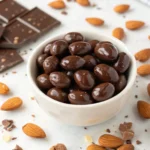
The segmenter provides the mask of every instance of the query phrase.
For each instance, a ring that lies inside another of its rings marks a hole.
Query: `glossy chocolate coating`
[[[62,89],[56,88],[51,88],[47,93],[47,95],[51,98],[60,102],[61,102],[65,103],[67,100],[67,93],[65,93]]]
[[[114,85],[117,93],[121,92],[126,86],[127,85],[127,81],[125,75],[120,75],[119,77],[119,81],[115,84]]]
[[[83,57],[85,61],[85,66],[84,64],[85,68],[86,68],[90,70],[94,68],[97,64],[97,61],[94,56],[90,55],[87,55]]]
[[[46,58],[43,63],[43,68],[46,74],[48,74],[52,72],[57,70],[59,63],[59,59],[55,56],[50,56]]]
[[[68,98],[71,104],[82,105],[88,104],[92,104],[93,102],[91,97],[87,92],[81,91],[77,90],[79,91],[74,91],[69,94],[68,93]]]
[[[51,47],[50,50],[51,55],[55,56],[59,56],[63,54],[67,51],[68,47],[68,43],[64,40],[58,40],[54,42]]]
[[[37,83],[39,87],[40,88],[46,90],[44,89],[49,89],[54,86],[50,83],[49,78],[50,77],[46,74],[42,74],[38,76],[37,79]]]
[[[119,54],[119,57],[117,61],[114,65],[114,67],[119,73],[123,73],[129,68],[130,64],[130,59],[128,55],[126,53],[122,52]]]
[[[92,48],[90,44],[88,42],[78,41],[80,42],[75,42],[69,45],[69,50],[72,55],[84,55],[89,53],[90,51],[91,53]]]
[[[48,54],[43,54],[39,55],[37,59],[37,63],[39,67],[43,67],[43,63],[44,61],[48,56]]]
[[[43,50],[43,53],[50,55],[50,50],[54,42],[58,40],[55,40],[51,42],[46,45]]]
[[[98,85],[94,88],[92,92],[92,96],[95,100],[101,102],[99,101],[104,101],[110,98],[114,95],[115,89],[114,85],[110,83],[106,82],[107,83],[103,83]]]
[[[101,64],[97,65],[94,69],[94,72],[97,77],[98,77],[100,81],[105,82],[117,83],[119,80],[119,76],[116,70],[112,67],[105,64]]]
[[[117,59],[118,55],[118,49],[112,44],[108,42],[101,42],[97,44],[94,51],[95,55],[101,60],[108,62],[112,62]]]
[[[74,75],[74,79],[78,86],[83,90],[89,90],[93,88],[95,84],[95,81],[93,75],[87,70],[79,70],[75,72]]]
[[[64,73],[62,72],[52,72],[49,77],[50,82],[56,87],[59,88],[68,88],[70,86],[71,82],[70,78]]]
[[[92,40],[87,42],[91,43],[90,44],[92,48],[92,50],[94,50],[96,46],[99,42],[98,40]]]
[[[64,57],[61,61],[61,65],[63,69],[64,68],[66,70],[72,70],[70,71],[76,70],[84,66],[85,62],[85,61],[82,57],[78,56],[66,56],[68,57]]]
[[[83,37],[80,33],[76,32],[69,32],[71,33],[67,33],[64,37],[65,40],[70,44],[74,42],[81,41],[83,41],[84,38]]]

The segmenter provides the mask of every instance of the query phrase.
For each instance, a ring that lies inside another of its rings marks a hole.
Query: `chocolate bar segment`
[[[0,49],[0,72],[2,72],[22,62],[23,62],[23,61],[22,57],[18,54],[16,50],[8,49]]]
[[[27,9],[15,1],[11,0],[3,0],[1,1],[0,2],[0,18],[6,22],[8,22],[17,17],[26,11],[27,11]]]
[[[28,41],[36,36],[37,36],[38,32],[37,32],[31,28],[24,24],[18,20],[16,20],[14,21],[6,27],[4,35],[3,35],[4,37],[9,43],[14,44],[22,44]]]
[[[60,22],[51,16],[44,12],[40,9],[36,7],[35,8],[30,11],[29,11],[22,16],[21,19],[25,21],[29,24],[31,25],[40,31],[43,32],[53,28],[54,27],[60,24]]]
[[[0,38],[1,38],[4,32],[5,28],[6,27],[0,26]]]

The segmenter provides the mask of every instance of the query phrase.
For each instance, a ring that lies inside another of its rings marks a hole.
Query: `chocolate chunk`
[[[24,150],[18,145],[16,145],[16,147],[12,150]]]
[[[23,61],[22,57],[18,54],[16,50],[8,49],[1,49],[0,52],[0,72],[4,72],[3,71],[8,69],[22,62],[23,62]]]
[[[6,27],[0,26],[0,38],[1,38],[4,32],[5,28]]]
[[[39,8],[36,7],[34,8],[30,11],[29,11],[20,18],[32,26],[36,28],[40,31],[42,32],[47,31],[60,24],[60,22],[51,16],[39,9]]]
[[[6,22],[8,22],[12,20],[22,14],[26,11],[27,11],[27,9],[15,1],[11,0],[4,0],[0,1],[0,18]]]
[[[130,130],[132,127],[132,123],[130,122],[126,123],[125,121],[123,124],[120,124],[119,129],[120,132],[124,132]]]
[[[13,120],[3,120],[2,123],[4,127],[5,130],[10,131],[12,131],[16,126],[12,123],[14,123]]]
[[[51,147],[50,150],[67,150],[66,146],[63,144],[59,143],[56,145]]]
[[[134,136],[134,132],[132,130],[130,131],[126,131],[122,133],[122,137],[124,141],[131,140],[132,140]]]
[[[136,142],[137,146],[138,145],[142,144],[142,142],[138,140]]]
[[[38,32],[27,26],[18,20],[16,20],[14,21],[6,27],[4,35],[3,35],[6,40],[11,43],[16,45],[20,45],[25,43],[31,39],[32,39],[37,36]]]

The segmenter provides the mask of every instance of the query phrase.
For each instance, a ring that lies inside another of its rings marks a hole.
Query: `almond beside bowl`
[[[85,38],[85,39],[89,39],[91,40],[96,39],[102,41],[108,41],[112,43],[118,48],[119,52],[124,52],[130,57],[131,63],[130,67],[128,71],[128,78],[126,87],[119,93],[113,97],[105,101],[100,102],[86,105],[77,105],[62,103],[55,100],[49,97],[41,91],[37,85],[36,81],[38,69],[37,68],[37,61],[36,63],[37,58],[42,52],[44,47],[50,42],[58,39],[62,39],[66,33],[63,33],[59,35],[52,38],[48,39],[40,44],[37,48],[35,48],[28,62],[27,71],[29,82],[31,85],[33,89],[34,94],[37,100],[40,107],[51,117],[53,117],[59,121],[60,121],[67,124],[78,126],[89,126],[104,122],[105,121],[115,116],[119,113],[119,111],[123,109],[123,107],[128,105],[128,98],[136,77],[136,62],[134,57],[129,51],[125,45],[124,43],[113,37],[104,35],[102,34],[91,31],[78,30],[77,32],[81,33]]]

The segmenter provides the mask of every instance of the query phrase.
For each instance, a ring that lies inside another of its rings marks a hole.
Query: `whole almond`
[[[122,146],[117,149],[118,150],[134,150],[134,146],[131,144],[126,144]]]
[[[2,104],[1,109],[2,110],[7,111],[14,110],[18,108],[22,105],[23,102],[22,101],[19,97],[14,97],[7,100],[7,101]]]
[[[150,82],[147,86],[147,91],[150,97]]]
[[[65,3],[63,2],[65,1],[59,0],[55,0],[57,1],[53,1],[48,4],[50,7],[57,9],[62,9],[66,7]]]
[[[137,105],[138,111],[141,116],[146,119],[150,119],[150,104],[144,101],[138,101]]]
[[[8,86],[5,84],[1,82],[0,83],[0,94],[6,95],[7,93],[8,95],[9,90]]]
[[[143,64],[145,65],[140,65],[142,66],[138,67],[137,72],[139,75],[144,76],[149,75],[150,73],[150,64]]]
[[[99,138],[99,142],[100,146],[110,148],[118,148],[118,147],[123,145],[124,143],[124,141],[120,138],[109,134],[105,134],[103,135]]]
[[[98,145],[94,144],[91,145],[90,144],[87,148],[87,150],[104,150],[106,149]]]
[[[89,6],[90,4],[89,0],[76,0],[76,2],[82,6]]]
[[[86,18],[86,21],[92,25],[96,26],[100,26],[104,24],[104,20],[103,20],[99,18]]]
[[[124,37],[124,32],[123,28],[117,27],[119,28],[115,28],[112,33],[113,36],[120,40],[122,40]]]
[[[127,11],[129,9],[130,5],[126,4],[122,4],[118,5],[114,7],[114,11],[118,13],[123,13]]]
[[[28,123],[22,127],[23,132],[28,136],[36,138],[45,138],[46,136],[45,132],[42,130],[44,129],[42,129],[38,126],[32,123]]]
[[[145,23],[143,21],[139,21],[131,20],[132,21],[127,21],[126,24],[126,28],[130,30],[135,30],[140,28],[144,26]]]
[[[135,54],[136,61],[137,60],[138,60],[142,62],[147,61],[150,57],[150,48],[146,48],[146,49],[141,50]]]

